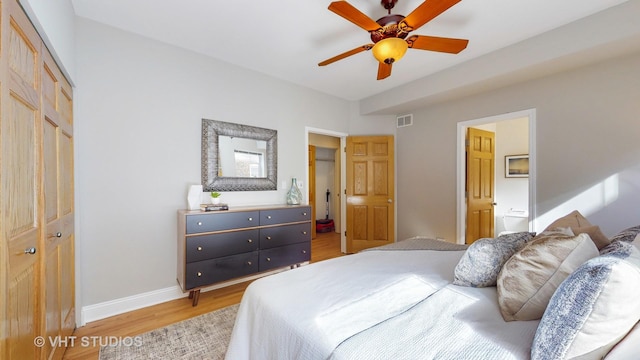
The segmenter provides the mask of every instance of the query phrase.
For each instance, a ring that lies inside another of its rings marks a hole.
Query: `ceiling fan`
[[[373,44],[366,44],[333,57],[319,63],[318,66],[324,66],[364,51],[372,50],[374,56],[379,62],[377,79],[382,80],[391,75],[392,64],[403,56],[408,48],[457,54],[467,47],[469,40],[418,35],[413,35],[407,38],[408,34],[422,26],[460,1],[461,0],[426,0],[407,16],[391,14],[391,10],[399,0],[381,0],[381,5],[389,11],[387,15],[375,21],[345,1],[335,1],[330,4],[328,9],[349,21],[369,32]]]

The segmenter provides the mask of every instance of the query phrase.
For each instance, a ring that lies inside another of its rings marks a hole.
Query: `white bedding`
[[[468,359],[497,358],[489,355],[502,354],[501,358],[526,359],[538,321],[505,323],[502,319],[497,308],[495,288],[477,289],[450,285],[456,265],[464,251],[396,250],[391,251],[369,251],[321,262],[257,280],[248,287],[242,300],[226,356],[227,360],[258,359],[393,359],[408,358]],[[488,297],[492,301],[477,301]]]
[[[335,360],[358,359],[392,359],[396,360],[435,359],[529,359],[532,343],[539,321],[522,321],[504,322],[498,308],[495,287],[483,288],[474,288],[448,285],[418,305],[399,316],[390,319],[381,326],[373,327],[356,335],[339,345],[330,358]]]

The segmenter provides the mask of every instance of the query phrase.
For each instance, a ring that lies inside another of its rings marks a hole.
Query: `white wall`
[[[82,307],[176,286],[176,210],[186,208],[187,185],[200,183],[201,118],[206,118],[269,128],[278,130],[278,182],[287,184],[276,191],[223,193],[224,202],[231,205],[283,203],[291,177],[306,178],[305,126],[347,133],[352,103],[284,82],[225,63],[83,19],[77,19],[77,89],[75,94],[77,130],[76,189],[80,205],[80,226],[77,230],[77,240],[81,245],[80,262],[82,290]]]
[[[456,122],[536,108],[537,124],[536,138],[537,166],[537,229],[543,228],[555,218],[578,208],[593,224],[600,225],[605,234],[611,235],[626,227],[639,224],[637,205],[640,200],[640,122],[637,117],[640,112],[640,54],[636,53],[599,63],[469,97],[437,104],[414,111],[414,126],[397,130],[398,202],[398,235],[400,239],[416,235],[440,236],[450,240],[456,239]]]
[[[350,120],[348,125],[349,129],[349,134],[354,135],[395,135],[396,131],[396,115],[368,115],[364,116],[360,114],[360,110],[359,103],[353,101],[350,105]]]
[[[529,125],[527,117],[522,119],[507,120],[496,123],[496,171],[495,178],[496,196],[495,201],[497,204],[494,210],[496,219],[495,233],[498,234],[505,229],[503,222],[503,215],[511,209],[525,210],[529,210],[529,178],[520,178],[516,177],[508,178],[505,177],[505,156],[510,155],[529,154]]]
[[[61,69],[71,83],[75,82],[75,14],[71,0],[20,0],[20,3],[43,39]]]

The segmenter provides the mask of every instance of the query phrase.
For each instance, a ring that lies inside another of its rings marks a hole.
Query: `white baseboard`
[[[161,289],[144,293],[82,307],[81,316],[78,326],[84,326],[86,323],[91,322],[138,309],[173,300],[188,296],[188,293],[183,293],[178,285],[177,286]]]
[[[80,321],[78,321],[78,326],[83,326],[88,323],[142,308],[177,299],[187,297],[189,292],[183,293],[179,285],[161,289],[95,304],[82,307]],[[213,285],[205,288],[201,288],[201,292],[205,292],[243,282],[252,280],[269,275],[288,270],[289,266],[278,269],[234,279]],[[310,263],[306,261],[298,265],[306,265]]]

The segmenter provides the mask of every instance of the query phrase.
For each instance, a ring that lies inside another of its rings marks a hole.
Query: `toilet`
[[[528,219],[528,211],[526,210],[512,208],[503,215],[503,221],[504,231],[500,232],[499,236],[501,235],[519,232],[527,231],[529,230]]]

